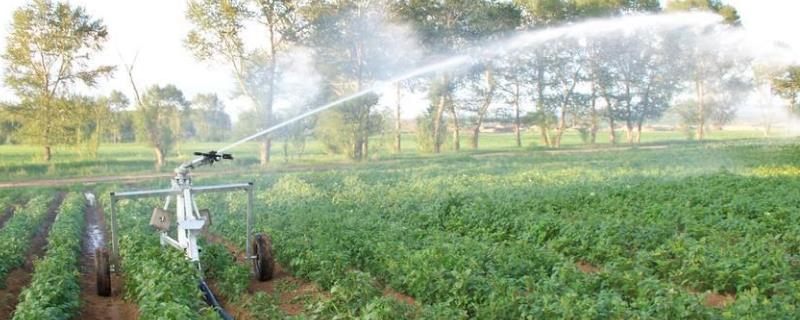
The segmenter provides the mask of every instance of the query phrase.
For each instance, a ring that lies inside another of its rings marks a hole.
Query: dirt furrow
[[[118,274],[112,272],[112,292],[110,297],[102,297],[97,295],[96,284],[96,274],[94,268],[95,249],[102,247],[110,240],[107,231],[102,207],[96,199],[93,206],[90,200],[85,209],[85,230],[82,240],[81,275],[80,283],[81,287],[81,309],[79,315],[79,319],[104,319],[109,320],[138,319],[138,310],[136,306],[124,300],[122,296],[122,277]]]
[[[247,292],[251,294],[262,292],[272,295],[279,293],[279,308],[285,313],[290,316],[299,315],[302,311],[304,306],[302,301],[298,301],[297,297],[310,295],[313,296],[323,294],[323,291],[314,284],[292,276],[289,272],[276,262],[272,280],[261,282],[254,278],[251,279]],[[236,245],[224,238],[207,231],[204,235],[209,242],[221,244],[226,247],[231,254],[234,255],[239,263],[245,263],[245,253],[240,250]]]
[[[0,229],[4,226],[6,221],[12,216],[16,209],[17,205],[15,204],[9,204],[5,209],[2,215],[0,215]]]
[[[7,276],[5,288],[0,289],[0,319],[10,319],[19,301],[19,295],[24,288],[30,283],[34,270],[34,261],[38,258],[43,257],[45,253],[47,241],[47,236],[51,226],[58,212],[58,209],[63,201],[66,193],[60,191],[57,196],[49,204],[44,222],[40,226],[31,240],[30,246],[26,254],[26,260],[23,266],[12,270]]]

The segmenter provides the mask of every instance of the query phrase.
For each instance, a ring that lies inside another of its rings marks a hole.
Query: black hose
[[[219,314],[222,319],[227,320],[235,320],[227,311],[225,311],[219,303],[219,302],[216,298],[213,293],[204,280],[200,280],[200,290],[204,293],[205,299],[207,303],[214,307],[214,308]]]

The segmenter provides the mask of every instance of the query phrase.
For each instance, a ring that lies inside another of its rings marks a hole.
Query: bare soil
[[[122,298],[122,277],[116,273],[112,273],[112,292],[110,297],[102,297],[97,295],[96,284],[96,276],[94,268],[95,249],[106,245],[106,239],[110,239],[106,228],[102,206],[99,202],[92,206],[87,205],[85,213],[86,228],[82,239],[81,276],[80,282],[81,288],[81,309],[79,315],[79,319],[105,319],[109,320],[138,319],[138,308]]]
[[[93,185],[99,183],[112,182],[116,183],[129,184],[144,181],[169,178],[173,177],[175,173],[167,172],[162,173],[147,173],[127,175],[109,176],[80,177],[49,179],[37,179],[27,180],[5,181],[0,182],[0,189],[9,188],[36,187],[50,187],[80,185]],[[266,169],[258,168],[236,169],[213,171],[200,171],[191,173],[195,177],[210,177],[249,174],[280,172],[315,171],[319,171],[345,167],[353,165],[353,163],[343,162],[336,162],[324,164],[311,164],[287,165],[279,167]]]
[[[284,290],[280,291],[279,302],[279,306],[282,311],[291,316],[300,314],[303,310],[304,304],[298,297],[305,296],[319,296],[323,291],[314,284],[292,276],[289,272],[276,262],[272,279],[264,282],[259,281],[255,278],[251,279],[247,292],[251,294],[258,292],[264,292],[270,295],[274,295],[279,290],[279,286],[283,288],[289,288],[292,290]],[[208,231],[205,235],[208,241],[221,244],[236,257],[237,261],[241,263],[245,263],[245,253],[238,249],[238,246],[223,238]],[[242,312],[238,315],[243,319],[249,319],[248,315]]]
[[[719,308],[723,308],[728,306],[734,303],[736,299],[735,295],[731,294],[709,293],[704,297],[704,305],[710,307]]]
[[[414,307],[415,302],[414,298],[408,295],[402,293],[391,288],[387,287],[385,287],[383,292],[383,296],[386,297],[391,297],[399,301]]]
[[[11,217],[16,210],[17,204],[9,204],[5,209],[1,216],[0,217],[0,228],[2,228],[7,220]]]
[[[40,226],[31,240],[30,246],[26,254],[26,260],[22,267],[17,268],[13,270],[7,275],[5,288],[0,289],[0,319],[10,319],[19,301],[19,295],[26,286],[30,283],[34,270],[34,262],[36,259],[44,256],[46,250],[47,240],[47,235],[54,220],[58,212],[59,207],[63,201],[65,193],[61,191],[51,202],[48,207],[44,221]]]
[[[602,271],[600,268],[595,266],[588,262],[584,261],[579,261],[575,263],[575,265],[580,271],[586,274],[593,274],[598,273]]]

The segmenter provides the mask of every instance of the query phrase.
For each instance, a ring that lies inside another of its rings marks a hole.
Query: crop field
[[[79,319],[103,313],[114,319],[214,319],[219,317],[204,301],[196,283],[205,276],[227,310],[237,319],[309,318],[316,319],[736,319],[793,319],[800,313],[800,197],[800,150],[795,139],[742,139],[695,143],[652,144],[636,148],[569,148],[556,152],[544,150],[453,154],[344,165],[333,170],[311,166],[305,169],[195,178],[196,185],[253,181],[255,186],[255,230],[270,235],[277,263],[274,278],[266,283],[254,280],[244,259],[246,194],[242,193],[198,195],[198,207],[211,209],[213,224],[202,234],[202,273],[178,251],[159,246],[159,236],[148,225],[152,208],[161,204],[150,200],[123,200],[119,202],[120,272],[115,274],[113,294],[108,298],[95,298],[91,254],[86,244],[95,228],[108,239],[110,215],[109,191],[167,187],[165,179],[123,185],[114,183],[50,188],[0,190],[3,212],[0,239],[1,319]],[[99,203],[93,207],[81,193],[93,191]]]

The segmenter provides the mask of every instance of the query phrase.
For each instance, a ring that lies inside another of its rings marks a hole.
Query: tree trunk
[[[395,144],[394,148],[396,154],[401,152],[401,83],[397,81],[396,87],[396,91],[397,99],[396,103],[395,136]]]
[[[521,123],[520,118],[519,95],[519,82],[515,82],[514,100],[515,118],[514,131],[516,142],[517,147],[522,147],[521,136]]]
[[[484,92],[484,99],[481,105],[478,110],[478,117],[477,122],[473,131],[472,142],[472,149],[478,149],[479,140],[480,128],[490,105],[491,105],[493,98],[495,87],[492,70],[491,68],[487,68],[485,73],[487,89]]]
[[[596,139],[597,133],[599,129],[599,119],[596,107],[597,94],[596,90],[596,86],[593,80],[592,84],[591,105],[591,109],[590,140],[590,144],[595,145],[596,143]]]
[[[609,127],[610,131],[609,138],[609,142],[613,145],[615,145],[617,141],[616,136],[615,128],[615,124],[613,116],[609,116]]]
[[[565,129],[566,129],[566,107],[562,106],[560,117],[559,124],[556,134],[556,136],[553,142],[553,146],[557,148],[560,148],[561,139]]]
[[[541,142],[544,146],[548,147],[552,146],[551,145],[549,138],[547,127],[543,125],[539,125],[540,132],[541,138]]]
[[[471,142],[471,145],[472,149],[476,149],[478,148],[479,140],[480,128],[480,124],[477,124],[473,130]]]
[[[443,113],[446,100],[445,94],[440,95],[440,100],[436,110],[436,113],[433,120],[434,121],[433,126],[433,137],[434,153],[440,153],[441,149],[441,142],[439,138],[441,128],[440,124]]]
[[[637,124],[637,128],[636,141],[635,141],[638,145],[641,141],[641,136],[642,132],[643,120],[640,119]]]
[[[696,81],[696,86],[698,97],[698,109],[699,113],[698,114],[699,118],[698,120],[697,137],[698,141],[703,141],[705,134],[704,126],[705,128],[705,109],[704,94],[704,90],[703,85],[701,81]]]
[[[44,161],[49,162],[51,159],[52,154],[51,151],[51,146],[47,145],[45,145],[44,148]]]
[[[265,138],[264,140],[263,138],[260,148],[260,163],[262,166],[268,164],[270,159],[271,139],[267,138]]]
[[[634,140],[634,138],[633,125],[630,120],[626,120],[626,139],[628,144],[632,144]]]
[[[369,135],[367,134],[365,134],[362,141],[362,152],[361,152],[363,161],[364,160],[369,160]]]
[[[457,114],[453,102],[448,98],[448,103],[450,107],[451,117],[452,115],[453,129],[453,150],[457,152],[460,150],[460,129]]]
[[[156,158],[156,168],[157,170],[161,168],[165,163],[165,160],[163,151],[158,147],[154,147],[154,151]]]

